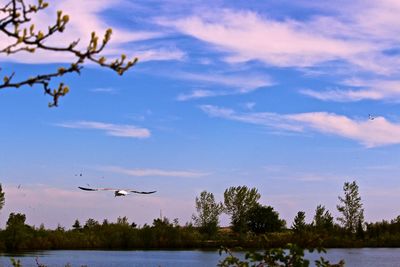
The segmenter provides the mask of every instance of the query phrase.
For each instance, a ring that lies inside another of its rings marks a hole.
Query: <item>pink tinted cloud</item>
[[[295,132],[303,132],[310,131],[337,136],[357,141],[366,147],[374,147],[388,145],[400,144],[400,123],[391,122],[382,117],[377,117],[371,120],[367,117],[363,119],[353,119],[345,116],[332,113],[322,112],[316,112],[292,114],[265,113],[259,112],[239,113],[231,109],[222,108],[215,106],[205,105],[200,107],[204,112],[211,116],[237,121],[264,126],[272,128]]]
[[[139,127],[132,125],[115,124],[93,121],[78,121],[74,122],[64,123],[57,124],[57,126],[66,128],[83,129],[88,129],[99,130],[104,131],[107,135],[119,137],[138,138],[146,138],[150,137],[151,133],[148,129]]]
[[[76,187],[72,188],[59,188],[51,186],[41,185],[22,185],[19,190],[16,185],[7,184],[3,184],[3,189],[6,194],[6,203],[4,207],[1,211],[0,222],[1,228],[3,228],[10,212],[15,212],[23,213],[27,216],[27,224],[39,226],[43,222],[46,227],[55,228],[58,223],[70,230],[75,219],[79,219],[82,225],[87,219],[92,218],[101,222],[105,219],[115,222],[118,216],[127,216],[130,222],[134,222],[143,225],[144,223],[151,224],[154,219],[159,217],[161,208],[164,215],[172,219],[178,217],[182,223],[190,219],[193,207],[192,201],[183,201],[173,196],[169,196],[159,192],[153,195],[131,195],[124,197],[115,198],[112,192],[88,192],[80,190]]]
[[[253,12],[244,12],[225,10],[226,11],[210,14],[206,14],[207,16],[196,15],[175,21],[161,20],[160,23],[172,26],[183,33],[214,45],[222,50],[231,51],[231,55],[226,58],[229,62],[238,62],[251,60],[255,59],[260,60],[272,65],[283,66],[309,66],[332,60],[342,59],[349,60],[358,55],[376,50],[376,46],[368,42],[355,39],[341,39],[326,35],[322,32],[315,31],[315,28],[309,28],[307,23],[289,20],[283,21],[276,21],[259,15]]]
[[[400,80],[370,80],[350,79],[343,82],[343,84],[350,86],[357,87],[360,89],[340,89],[318,90],[313,90],[307,89],[299,91],[305,95],[318,99],[326,101],[330,101],[347,102],[365,100],[375,100],[400,101]]]

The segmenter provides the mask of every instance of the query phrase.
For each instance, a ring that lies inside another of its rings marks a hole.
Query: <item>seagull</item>
[[[82,187],[78,187],[79,189],[87,191],[114,191],[114,193],[115,197],[120,196],[124,196],[128,195],[132,193],[141,194],[152,194],[156,192],[157,191],[139,191],[127,189],[122,189],[104,188],[92,188]]]
[[[374,120],[376,118],[374,117],[370,114],[368,115],[369,119],[370,120]]]

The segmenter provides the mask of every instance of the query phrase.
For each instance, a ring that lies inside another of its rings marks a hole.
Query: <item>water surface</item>
[[[10,261],[11,257],[21,260],[23,267],[37,267],[35,259],[37,258],[40,263],[52,267],[64,267],[68,262],[72,267],[85,265],[89,267],[95,266],[102,267],[165,267],[203,267],[216,266],[219,260],[223,258],[219,256],[218,251],[203,251],[197,250],[183,251],[100,251],[58,250],[60,251],[45,251],[15,255],[5,254],[0,254],[0,267],[11,266]],[[400,248],[363,248],[361,249],[329,249],[327,254],[306,253],[306,257],[312,260],[318,259],[322,255],[326,259],[336,262],[344,258],[347,267],[400,267]],[[243,256],[243,253],[236,254]]]

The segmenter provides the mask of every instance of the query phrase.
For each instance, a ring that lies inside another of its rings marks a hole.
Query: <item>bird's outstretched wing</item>
[[[152,194],[156,192],[158,191],[151,191],[147,192],[143,191],[129,190],[129,192],[140,194]]]
[[[82,187],[78,187],[79,189],[87,191],[114,191],[119,189],[107,188],[92,188]]]

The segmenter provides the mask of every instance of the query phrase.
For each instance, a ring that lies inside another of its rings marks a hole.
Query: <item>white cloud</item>
[[[173,170],[151,169],[129,169],[121,167],[115,166],[107,166],[99,168],[103,171],[106,171],[114,173],[123,174],[131,176],[140,176],[138,177],[147,176],[155,176],[176,177],[200,177],[209,175],[209,173],[192,171]]]
[[[213,91],[209,90],[205,90],[197,89],[199,90],[194,90],[189,93],[183,93],[177,96],[177,100],[180,101],[187,101],[187,100],[203,98],[216,96],[221,95],[220,93]]]
[[[218,86],[217,89],[210,90],[202,89],[197,89],[187,93],[183,93],[177,96],[177,100],[181,101],[209,97],[249,93],[258,89],[274,85],[275,84],[268,75],[259,75],[242,73],[234,75],[232,74],[210,74],[188,73],[178,73],[173,77],[180,79],[194,81],[203,86],[210,86],[214,87]]]
[[[231,109],[227,109],[209,105],[205,105],[200,108],[210,116],[259,125],[290,131],[299,132],[312,131],[341,137],[354,140],[367,147],[374,147],[386,145],[400,144],[400,123],[391,122],[382,117],[377,117],[373,120],[366,119],[352,119],[345,116],[332,113],[322,112],[316,112],[292,114],[262,113],[238,113]]]
[[[350,2],[344,1],[334,7],[336,12],[332,13],[332,7],[328,3],[326,8],[329,12],[325,12],[323,16],[316,14],[302,20],[287,18],[283,20],[276,20],[260,9],[256,12],[243,10],[218,9],[190,13],[192,14],[179,18],[161,18],[156,21],[161,25],[173,28],[179,32],[185,34],[212,45],[218,51],[222,52],[226,61],[232,63],[259,60],[269,65],[285,67],[302,67],[317,66],[321,64],[335,64],[339,61],[360,69],[386,75],[399,72],[400,59],[395,55],[390,55],[385,51],[398,47],[397,37],[400,32],[400,24],[396,16],[400,11],[400,5],[395,1],[389,0],[364,2],[358,0]]]
[[[151,134],[149,130],[145,128],[141,128],[133,125],[126,125],[106,123],[93,121],[76,121],[78,122],[62,123],[56,125],[58,126],[68,128],[83,129],[87,129],[102,130],[108,135],[119,137],[138,138],[148,138]]]
[[[179,61],[184,59],[186,55],[184,52],[176,48],[172,49],[150,49],[138,51],[134,52],[136,53],[135,55],[139,58],[140,62],[153,61],[162,61],[173,60],[177,60]]]
[[[114,88],[106,87],[102,88],[103,87],[99,88],[96,88],[90,89],[90,92],[97,93],[114,94],[118,93],[116,92],[118,91]]]
[[[345,102],[365,100],[377,100],[400,101],[400,81],[396,80],[366,80],[352,79],[344,81],[345,85],[361,88],[359,89],[333,89],[321,91],[307,89],[299,91],[303,94],[317,99],[327,101],[332,101]]]
[[[173,21],[171,20],[159,20],[161,24],[175,27],[178,31],[214,45],[222,50],[227,51],[232,54],[226,58],[230,62],[241,62],[256,59],[272,65],[283,66],[309,66],[332,60],[342,59],[349,60],[358,55],[371,52],[377,50],[376,46],[370,43],[354,39],[346,40],[328,36],[322,32],[315,31],[315,28],[309,28],[309,23],[289,20],[283,21],[277,21],[263,17],[253,12],[243,12],[227,10],[201,15],[193,16]]]

